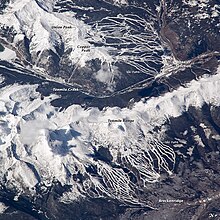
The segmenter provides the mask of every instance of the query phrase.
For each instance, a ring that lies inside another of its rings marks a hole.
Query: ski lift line
[[[155,76],[158,72],[156,69],[148,68],[150,69],[145,68],[136,62],[132,61],[129,61],[128,59],[127,63],[143,73],[144,73],[151,76]]]
[[[133,64],[129,62],[126,63],[129,64],[129,65],[134,67],[134,68],[142,73],[146,73],[144,74],[153,76],[155,74],[150,73],[149,71],[143,70],[143,69],[136,66],[136,64]]]
[[[146,40],[150,40],[145,38],[144,38],[143,34],[142,37],[141,37],[134,35],[130,37],[132,38],[132,39],[141,44],[143,43],[145,45],[146,44]],[[149,36],[152,37],[154,36]]]

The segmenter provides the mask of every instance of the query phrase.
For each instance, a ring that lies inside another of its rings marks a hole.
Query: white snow
[[[209,0],[182,0],[183,3],[191,7],[199,6],[200,7],[204,7],[205,6],[206,8],[209,2]]]
[[[205,19],[210,18],[210,15],[204,12],[205,13],[200,13],[195,15],[195,17],[201,19]]]
[[[95,161],[90,155],[94,154],[94,148],[104,147],[108,149],[113,157],[113,162],[117,163],[117,158],[120,157],[136,170],[144,185],[158,181],[160,177],[160,171],[164,170],[171,175],[175,159],[175,154],[172,148],[163,143],[163,133],[150,133],[155,126],[160,126],[171,117],[178,117],[191,106],[199,108],[205,103],[210,103],[214,105],[220,105],[220,66],[217,75],[202,78],[197,81],[193,80],[184,89],[183,87],[159,97],[139,101],[131,108],[105,108],[102,112],[96,108],[83,109],[80,105],[73,105],[62,111],[50,105],[51,100],[58,98],[54,95],[41,100],[40,95],[36,90],[37,85],[11,85],[0,90],[0,112],[5,113],[0,115],[0,155],[2,163],[0,163],[0,181],[6,176],[8,187],[16,187],[20,193],[28,190],[32,193],[39,179],[49,186],[55,177],[63,184],[74,185],[71,192],[64,196],[63,201],[67,201],[81,196],[85,192],[90,192],[91,186],[97,191],[90,194],[99,197],[106,195],[135,203],[141,203],[136,196],[134,185],[129,180],[128,176],[122,169],[113,168],[102,161]],[[88,33],[92,35],[94,40],[102,40],[98,32],[93,31],[91,27],[76,19],[73,13],[50,13],[54,2],[38,0],[43,8],[39,7],[35,0],[12,0],[3,15],[0,15],[1,24],[12,26],[17,33],[15,42],[22,40],[25,34],[30,40],[30,50],[31,54],[41,53],[45,50],[51,50],[57,54],[56,47],[61,45],[62,40],[65,44],[65,50],[71,50],[69,58],[76,66],[84,67],[89,60],[97,58],[102,61],[102,68],[94,76],[98,81],[106,83],[112,90],[113,78],[118,76],[118,70],[111,65],[115,62],[114,56],[110,55],[111,47],[93,47],[88,41]],[[157,35],[151,25],[141,18],[134,18],[127,16],[124,20],[125,26],[118,22],[119,17],[109,17],[100,22],[100,31],[104,35],[105,22],[110,20],[109,29],[114,23],[114,28],[124,30],[128,27],[125,21],[135,24],[137,20],[149,30],[150,36],[126,36],[122,36],[140,46],[141,51],[152,52],[151,46],[147,44],[157,39]],[[85,174],[87,165],[95,165],[98,174],[109,187],[105,188],[101,181],[92,175],[87,174],[87,178],[81,185],[68,176],[78,173]],[[168,57],[162,57],[167,66],[158,77],[177,68],[181,68],[181,63]],[[0,59],[15,59],[16,53],[7,49],[0,53]],[[123,56],[115,56],[123,61],[129,61],[130,65],[136,66],[136,60],[126,55],[126,51],[121,51]],[[139,64],[140,70],[155,76],[155,70],[150,71]],[[159,168],[155,169],[151,154],[157,158]],[[185,3],[194,6],[198,2],[184,0]],[[157,44],[152,51],[162,50],[161,45]],[[81,45],[89,48],[88,52],[82,52]],[[203,146],[201,138],[196,136],[197,143]],[[208,0],[199,0],[203,6]],[[33,164],[35,173],[27,164]],[[133,122],[124,122],[123,119],[135,120]],[[109,119],[114,120],[122,120],[118,122],[109,122]],[[115,31],[112,36],[116,37],[119,31]],[[168,65],[174,61],[174,67]],[[12,143],[16,146],[12,151]],[[115,1],[121,4],[125,1]],[[143,45],[143,38],[147,45]],[[145,58],[150,60],[151,56]]]
[[[0,74],[0,84],[2,84],[4,82],[5,78],[4,76]]]
[[[127,175],[121,169],[113,168],[100,161],[94,161],[89,155],[94,153],[94,147],[97,149],[101,146],[107,147],[113,156],[113,161],[117,163],[116,158],[120,156],[139,172],[140,177],[145,185],[156,181],[160,178],[160,169],[164,169],[170,174],[172,174],[172,167],[167,164],[167,158],[173,165],[175,162],[175,155],[172,149],[162,142],[163,133],[153,134],[148,133],[157,125],[161,126],[165,121],[171,117],[178,117],[191,106],[199,108],[206,102],[219,106],[220,102],[219,92],[220,88],[220,68],[218,68],[218,74],[212,76],[199,79],[188,84],[186,88],[181,87],[175,91],[166,94],[160,97],[150,99],[146,101],[144,99],[134,105],[131,109],[125,108],[121,109],[117,107],[111,108],[107,108],[102,111],[95,108],[84,109],[78,105],[73,105],[62,111],[50,105],[50,98],[55,99],[56,96],[47,97],[43,100],[40,99],[40,94],[36,92],[37,86],[28,85],[24,86],[14,85],[5,87],[0,93],[0,111],[7,114],[1,115],[0,122],[1,136],[0,147],[0,155],[2,159],[0,166],[0,177],[3,177],[7,172],[8,186],[17,187],[21,193],[27,188],[32,192],[36,184],[39,180],[35,174],[26,164],[31,163],[43,182],[50,186],[54,177],[62,182],[62,184],[70,184],[74,185],[72,192],[65,194],[63,201],[69,201],[71,197],[76,199],[74,196],[77,190],[77,199],[84,192],[89,192],[90,187],[94,186],[97,190],[97,196],[106,195],[119,198],[123,201],[131,201],[134,203],[142,203],[136,198],[132,183],[129,181]],[[87,164],[96,165],[98,174],[103,177],[103,181],[111,182],[113,188],[104,188],[101,182],[95,177],[89,174],[87,179],[81,185],[67,176],[67,170],[72,175],[78,172],[85,173]],[[156,155],[158,159],[159,170],[156,171],[151,160],[148,156],[150,152]],[[17,156],[8,156],[12,142],[16,144],[15,152]],[[196,135],[195,139],[200,145],[205,147],[202,142],[200,137]],[[134,120],[134,122],[123,122],[123,119],[127,119]],[[109,122],[109,119],[113,120],[122,119],[118,122]],[[30,95],[34,99],[30,102]],[[207,129],[207,136],[211,135]],[[184,145],[184,141],[179,143]]]
[[[198,2],[197,0],[183,0],[182,2],[185,4],[190,6],[193,7],[197,6]]]
[[[33,55],[39,52],[39,56],[43,51],[47,50],[51,50],[56,54],[56,47],[61,45],[62,41],[64,42],[66,51],[71,49],[72,51],[69,55],[69,59],[75,64],[82,67],[86,65],[84,64],[92,59],[98,58],[104,62],[105,61],[112,62],[111,57],[108,52],[108,49],[103,47],[97,47],[93,48],[88,41],[87,37],[89,32],[92,32],[91,27],[82,22],[74,17],[75,14],[71,12],[59,13],[52,13],[50,12],[52,8],[56,1],[46,1],[38,0],[39,6],[36,1],[30,0],[18,1],[20,0],[15,0],[10,2],[9,6],[5,10],[3,15],[0,15],[0,24],[13,27],[17,34],[16,34],[14,43],[18,42],[18,41],[23,39],[25,34],[30,41],[30,51],[32,55]],[[90,52],[82,52],[82,49],[78,46],[87,46],[91,46]],[[40,4],[43,7],[39,7]]]
[[[205,103],[211,103],[218,106],[220,102],[220,98],[218,94],[220,83],[220,65],[217,70],[218,74],[211,76],[205,76],[197,81],[195,80],[191,81],[187,86],[187,88],[180,87],[180,88],[176,90],[171,93],[166,93],[163,97],[150,99],[147,103],[148,108],[151,108],[151,114],[158,115],[163,115],[167,117],[178,117],[191,106],[200,107]],[[139,102],[137,105],[141,108],[142,105]]]
[[[114,4],[119,5],[128,5],[128,1],[126,0],[113,0]]]
[[[182,0],[183,4],[188,5],[186,6],[192,7],[194,8],[193,13],[192,13],[186,12],[185,17],[190,16],[191,18],[195,18],[197,25],[201,25],[200,24],[203,20],[207,20],[207,22],[211,22],[217,21],[217,20],[219,16],[219,10],[220,6],[216,4],[213,7],[212,4],[208,1],[210,0]],[[217,25],[218,27],[218,24]]]
[[[133,14],[119,14],[115,16],[107,16],[100,20],[87,24],[76,18],[76,13],[71,11],[65,12],[56,12],[52,11],[56,1],[49,0],[45,1],[41,0],[13,0],[0,16],[0,26],[7,26],[12,28],[16,34],[13,44],[17,44],[24,39],[25,35],[30,41],[30,53],[35,70],[41,70],[41,73],[46,74],[45,68],[41,67],[48,63],[43,55],[52,50],[60,59],[60,65],[68,64],[73,70],[71,75],[67,81],[71,82],[72,77],[74,77],[75,70],[80,68],[89,67],[93,60],[100,60],[102,66],[100,71],[90,76],[105,84],[109,91],[113,92],[115,87],[115,76],[118,76],[118,70],[115,63],[125,63],[131,69],[148,75],[155,76],[159,73],[158,68],[155,68],[153,63],[159,66],[162,61],[159,54],[163,51],[159,36],[157,32],[152,24],[151,20],[145,19]],[[113,0],[114,4],[126,6],[128,0]],[[141,34],[137,33],[135,26],[143,30]],[[60,54],[58,49],[64,48],[64,54]],[[143,54],[141,59],[136,55],[140,53]],[[112,68],[105,69],[105,63]],[[155,20],[157,15],[152,15]],[[82,47],[88,47],[84,51]],[[89,10],[94,10],[91,6]],[[158,53],[158,57],[153,55]],[[119,45],[123,48],[118,49]]]
[[[211,17],[216,17],[216,18],[220,16],[220,5],[216,5],[216,4],[210,9],[212,10],[212,14]]]
[[[3,214],[7,209],[8,208],[4,203],[0,202],[0,214]]]
[[[212,138],[218,141],[220,140],[220,135],[213,135]]]
[[[39,136],[42,129],[49,129],[50,125],[49,127],[50,122],[47,120],[40,120],[36,119],[38,120],[32,120],[28,121],[25,123],[21,123],[21,130],[20,139],[21,143],[29,145],[31,145],[35,143],[35,139]]]
[[[16,53],[12,50],[4,46],[4,51],[0,52],[0,60],[14,60],[16,57]]]

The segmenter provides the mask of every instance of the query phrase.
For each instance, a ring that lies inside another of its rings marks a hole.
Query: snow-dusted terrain
[[[89,1],[51,0],[5,0],[0,3],[0,43],[4,49],[0,55],[0,218],[27,219],[26,213],[35,219],[95,220],[100,219],[106,220],[145,219],[157,220],[190,219],[206,219],[205,210],[214,210],[210,204],[218,205],[219,192],[220,118],[220,74],[219,57],[220,53],[219,28],[219,6],[216,0],[154,0],[150,1],[134,0],[93,0]]]
[[[16,58],[16,53],[12,50],[11,50],[8,48],[4,48],[4,51],[0,52],[0,59],[3,60],[10,60],[8,61],[13,60]]]
[[[11,31],[12,39],[10,43],[5,35],[1,37],[10,47],[14,52],[9,55],[17,58],[22,65],[36,70],[40,74],[46,77],[53,76],[57,81],[61,78],[65,83],[80,87],[85,92],[98,96],[109,96],[116,92],[118,93],[135,89],[140,88],[140,84],[144,84],[164,76],[168,76],[192,66],[196,61],[190,58],[186,61],[179,60],[173,54],[167,53],[168,49],[166,40],[162,39],[158,30],[158,19],[164,7],[162,3],[155,6],[155,14],[146,4],[141,8],[132,6],[130,10],[135,10],[129,13],[126,5],[126,1],[114,1],[114,6],[118,11],[118,7],[124,7],[125,13],[110,13],[106,8],[106,16],[94,19],[90,21],[86,14],[89,9],[93,12],[102,12],[103,8],[90,7],[87,9],[83,7],[78,7],[75,2],[67,1],[49,1],[27,0],[21,1],[15,0],[10,2],[0,15],[0,28],[6,32],[8,27]],[[85,10],[85,13],[80,20],[76,15],[75,10]],[[197,57],[198,61],[202,60],[205,56],[209,57],[213,56],[214,51]],[[213,13],[218,13],[218,6],[214,5]],[[136,10],[140,10],[144,15],[135,14]],[[169,15],[179,8],[174,6]],[[189,5],[189,1],[183,1],[183,4]],[[216,16],[209,21],[214,23]],[[105,4],[111,4],[111,1]]]
[[[147,78],[152,78],[159,74],[159,69],[163,64],[161,56],[164,50],[161,44],[158,33],[155,29],[153,22],[157,19],[157,15],[152,14],[149,9],[145,8],[141,9],[146,13],[146,18],[141,18],[140,16],[128,13],[123,15],[122,14],[107,16],[99,20],[88,23],[76,18],[75,13],[71,11],[73,3],[60,1],[58,3],[51,1],[40,1],[30,0],[20,1],[16,0],[10,2],[2,14],[0,14],[0,24],[1,28],[11,27],[14,35],[12,45],[19,50],[15,50],[21,63],[27,63],[32,67],[42,72],[46,75],[57,75],[65,79],[66,83],[75,83],[80,84],[78,81],[78,71],[92,70],[93,61],[98,62],[99,69],[95,72],[89,72],[89,77],[93,79],[92,83],[100,83],[105,87],[101,88],[111,93],[115,91],[119,83],[118,80],[130,72],[134,75],[145,74]],[[62,7],[59,4],[64,4],[71,9],[67,11],[62,11]],[[116,5],[126,5],[126,1],[114,1]],[[28,41],[28,49],[23,47]],[[82,85],[88,90],[88,86]],[[95,10],[92,6],[90,10]],[[57,12],[52,11],[54,8]]]
[[[14,41],[16,43],[24,39],[25,36],[31,39],[30,46],[30,53],[38,54],[39,57],[44,50],[51,50],[58,55],[56,48],[60,48],[63,39],[65,43],[66,50],[75,48],[79,43],[86,44],[88,43],[84,39],[86,32],[89,31],[87,26],[78,20],[73,18],[73,13],[58,14],[53,14],[48,11],[52,6],[53,2],[41,2],[30,0],[26,0],[24,1],[11,1],[9,5],[5,10],[4,15],[0,15],[1,24],[3,25],[12,26],[16,34]],[[70,59],[75,60],[79,57],[77,50],[71,52]],[[85,65],[85,61],[89,60],[89,54],[85,54],[84,59],[81,60],[80,65]],[[79,34],[78,32],[82,32]],[[39,7],[42,6],[43,8]]]
[[[179,116],[191,106],[201,108],[204,103],[209,103],[219,106],[220,73],[218,68],[218,74],[190,82],[186,88],[181,87],[175,91],[158,98],[152,98],[146,101],[142,100],[134,105],[131,109],[125,108],[106,108],[101,111],[96,108],[84,109],[78,105],[73,105],[62,111],[52,106],[50,102],[58,97],[54,95],[41,99],[39,94],[36,90],[37,86],[29,85],[23,86],[19,85],[5,86],[0,93],[0,128],[1,132],[0,143],[1,165],[0,169],[1,179],[1,184],[5,184],[10,189],[16,189],[18,194],[28,193],[34,195],[36,185],[40,183],[51,185],[54,178],[60,181],[63,185],[68,184],[72,185],[72,190],[63,196],[62,201],[67,202],[88,194],[93,197],[106,197],[115,198],[121,201],[148,206],[147,197],[145,201],[140,201],[136,193],[137,188],[122,168],[128,166],[137,171],[144,188],[148,184],[159,180],[161,172],[166,172],[171,176],[175,160],[175,153],[170,147],[163,143],[163,134],[166,126],[159,132],[151,133],[156,126],[161,126],[170,118]],[[94,156],[101,146],[109,151],[112,158],[111,163],[119,166],[114,168],[108,162],[101,160],[95,160]],[[86,176],[82,182],[77,178],[73,178],[78,172]],[[87,171],[89,167],[96,170],[93,174]],[[123,123],[123,119],[135,120]]]

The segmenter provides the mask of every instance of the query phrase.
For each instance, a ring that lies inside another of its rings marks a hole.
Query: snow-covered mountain
[[[173,92],[169,93],[157,98],[152,98],[146,101],[142,100],[130,108],[106,108],[101,111],[96,108],[84,109],[77,105],[73,105],[62,111],[52,106],[50,102],[59,97],[52,95],[41,99],[40,93],[36,91],[37,85],[17,85],[7,86],[1,89],[0,98],[1,124],[1,140],[1,184],[7,188],[15,191],[17,196],[25,194],[32,196],[36,196],[36,187],[39,185],[48,187],[53,184],[54,179],[58,181],[63,185],[70,185],[71,189],[59,199],[63,202],[71,202],[87,195],[96,198],[104,197],[115,198],[120,201],[143,206],[154,207],[148,197],[142,198],[137,195],[141,187],[148,187],[148,184],[156,182],[161,179],[161,174],[166,173],[172,177],[175,160],[174,148],[164,143],[166,124],[170,119],[179,117],[191,107],[200,108],[206,103],[215,106],[219,106],[220,73],[218,68],[218,74],[210,77],[204,77],[197,81],[192,81],[186,88],[182,87]],[[138,179],[140,185],[135,185],[134,181],[125,169],[129,169],[134,178]],[[156,127],[160,127],[158,132],[153,131]],[[213,137],[218,134],[210,133]]]
[[[212,206],[217,207],[219,194],[220,109],[220,77],[219,54],[220,49],[219,32],[219,7],[216,0],[189,1],[185,0],[156,0],[150,1],[134,0],[93,0],[89,1],[49,0],[9,0],[0,3],[0,172],[0,219],[38,219],[42,220],[115,219],[156,219],[208,219],[206,215],[220,215],[218,211],[214,212]]]
[[[162,64],[162,58],[163,48],[153,22],[156,20],[156,15],[150,14],[146,7],[142,9],[146,14],[145,18],[141,18],[140,16],[130,13],[123,1],[119,2],[115,2],[113,8],[120,10],[120,3],[128,11],[125,15],[114,13],[110,14],[106,8],[108,16],[103,16],[98,20],[84,21],[87,17],[77,20],[73,2],[69,1],[40,1],[30,0],[20,1],[16,1],[10,1],[0,17],[2,29],[9,27],[11,28],[11,38],[10,46],[16,50],[18,60],[22,63],[44,73],[44,74],[62,78],[67,83],[75,84],[92,93],[103,95],[103,90],[107,93],[111,93],[118,90],[124,89],[141,80],[145,76],[146,78],[157,75]],[[103,12],[104,8],[96,6],[88,9],[98,13]],[[123,87],[118,80],[125,79]],[[127,77],[131,77],[130,82],[127,82]],[[104,4],[110,5],[110,3],[101,3]],[[139,36],[140,31],[143,33]],[[2,37],[5,37],[3,32]]]

